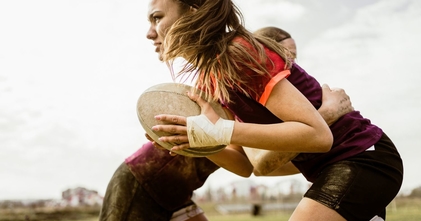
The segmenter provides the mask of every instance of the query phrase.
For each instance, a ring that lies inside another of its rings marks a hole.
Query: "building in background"
[[[81,187],[77,187],[72,189],[68,189],[62,192],[62,203],[66,206],[76,207],[79,206],[93,206],[102,205],[103,200],[103,196],[99,195],[97,191],[91,190]]]

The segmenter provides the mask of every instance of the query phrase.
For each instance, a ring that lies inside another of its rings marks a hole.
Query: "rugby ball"
[[[169,151],[176,143],[158,141],[158,138],[169,134],[166,133],[152,131],[151,127],[158,124],[162,124],[164,123],[153,118],[155,115],[164,114],[178,115],[187,117],[190,116],[200,115],[201,111],[200,106],[189,98],[186,93],[188,91],[193,91],[192,87],[188,85],[179,83],[164,83],[155,85],[145,90],[138,99],[137,106],[137,115],[141,125],[148,135],[155,141]],[[198,147],[193,147],[180,151],[174,151],[175,153],[186,156],[193,157],[202,157],[216,153],[223,149],[226,145],[219,145],[221,146]],[[210,102],[210,104],[217,113],[224,119],[228,119],[227,113],[223,109],[220,103],[216,102]],[[201,97],[205,99],[204,96]]]

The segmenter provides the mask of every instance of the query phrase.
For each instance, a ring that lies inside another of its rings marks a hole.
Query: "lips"
[[[153,44],[156,46],[155,51],[155,52],[159,53],[160,51],[161,44],[157,43]]]

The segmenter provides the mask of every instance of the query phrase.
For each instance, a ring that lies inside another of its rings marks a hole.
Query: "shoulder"
[[[231,43],[230,46],[238,48],[238,47],[245,48],[249,51],[255,51],[257,52],[256,48],[246,39],[240,36],[238,36],[234,38]]]

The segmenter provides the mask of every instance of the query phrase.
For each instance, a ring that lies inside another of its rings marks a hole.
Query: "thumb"
[[[330,85],[324,84],[322,86],[322,101],[323,99],[322,103],[323,102],[327,95],[328,94],[332,91],[329,86]]]
[[[198,104],[201,109],[201,114],[206,116],[213,124],[219,120],[220,116],[217,114],[209,103],[209,102],[204,99],[198,94],[190,92],[188,92],[188,96],[194,101]]]
[[[331,90],[328,84],[323,84],[322,87],[323,90]]]
[[[187,94],[191,100],[195,101],[200,107],[203,113],[204,108],[205,109],[207,102],[201,98],[202,97],[198,94],[193,92],[188,91],[190,92],[187,92]]]

